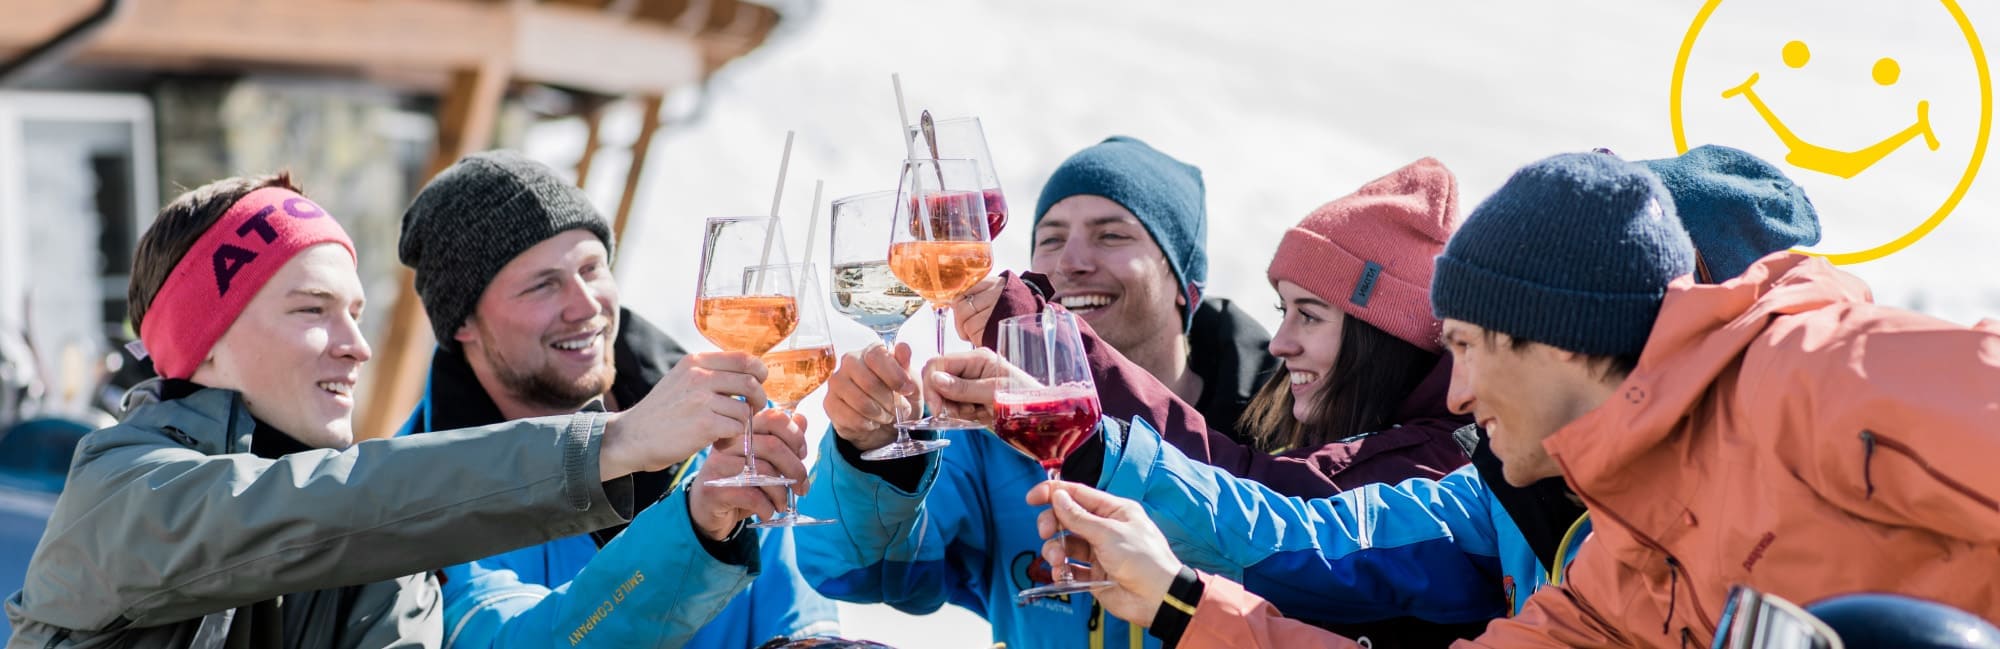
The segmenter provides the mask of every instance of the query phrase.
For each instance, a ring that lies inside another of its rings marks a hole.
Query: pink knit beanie
[[[1439,161],[1427,157],[1371,182],[1354,193],[1319,207],[1286,233],[1266,273],[1274,287],[1280,280],[1291,281],[1341,310],[1431,353],[1441,351],[1437,336],[1440,322],[1433,317],[1429,297],[1434,261],[1459,221],[1456,179]]]

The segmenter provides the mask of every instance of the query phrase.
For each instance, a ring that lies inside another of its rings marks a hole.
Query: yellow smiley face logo
[[[1804,251],[1843,265],[1872,260],[1900,251],[1934,231],[1954,209],[1973,183],[1987,144],[1992,115],[1992,89],[1987,63],[1976,32],[1955,0],[1837,3],[1736,0],[1718,17],[1725,0],[1706,0],[1684,37],[1675,62],[1670,93],[1670,118],[1676,151],[1684,153],[1696,144],[1717,143],[1744,149],[1783,166],[1814,198],[1822,219],[1822,250]]]

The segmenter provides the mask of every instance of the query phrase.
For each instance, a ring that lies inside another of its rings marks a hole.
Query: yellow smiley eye
[[[1804,42],[1794,39],[1783,46],[1782,55],[1785,64],[1793,68],[1800,68],[1807,64],[1810,57],[1810,51]]]
[[[1891,85],[1897,82],[1900,76],[1900,65],[1892,58],[1884,57],[1876,62],[1872,71],[1873,79],[1879,84],[1885,86]]]

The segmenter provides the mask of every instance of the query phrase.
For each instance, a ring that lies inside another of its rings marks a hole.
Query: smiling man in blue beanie
[[[1250,316],[1227,300],[1205,296],[1207,268],[1205,188],[1200,170],[1129,136],[1113,136],[1066,159],[1046,182],[1037,203],[1033,232],[1032,271],[1045,275],[1056,292],[1050,298],[1084,318],[1102,339],[1199,410],[1211,427],[1235,436],[1235,425],[1255,393],[1278,365],[1267,351],[1270,334]]]

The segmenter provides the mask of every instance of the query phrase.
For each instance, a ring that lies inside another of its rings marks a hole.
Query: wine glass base
[[[781,514],[766,520],[760,520],[746,525],[746,527],[763,529],[768,528],[777,528],[828,525],[836,523],[838,519],[822,519],[799,513]]]
[[[865,460],[877,461],[911,457],[935,452],[950,445],[950,440],[946,439],[927,440],[909,439],[902,439],[885,446],[862,453],[861,458]]]
[[[1036,599],[1074,593],[1088,592],[1101,587],[1115,586],[1116,582],[1104,580],[1076,580],[1045,585],[1021,591],[1017,594],[1017,605],[1024,605]]]
[[[779,476],[773,476],[749,474],[705,481],[704,485],[712,487],[752,487],[775,486],[788,486],[794,484],[795,480]]]
[[[939,415],[935,415],[910,422],[899,422],[894,425],[897,429],[907,431],[940,431],[963,430],[982,430],[986,428],[984,424],[977,422]]]

